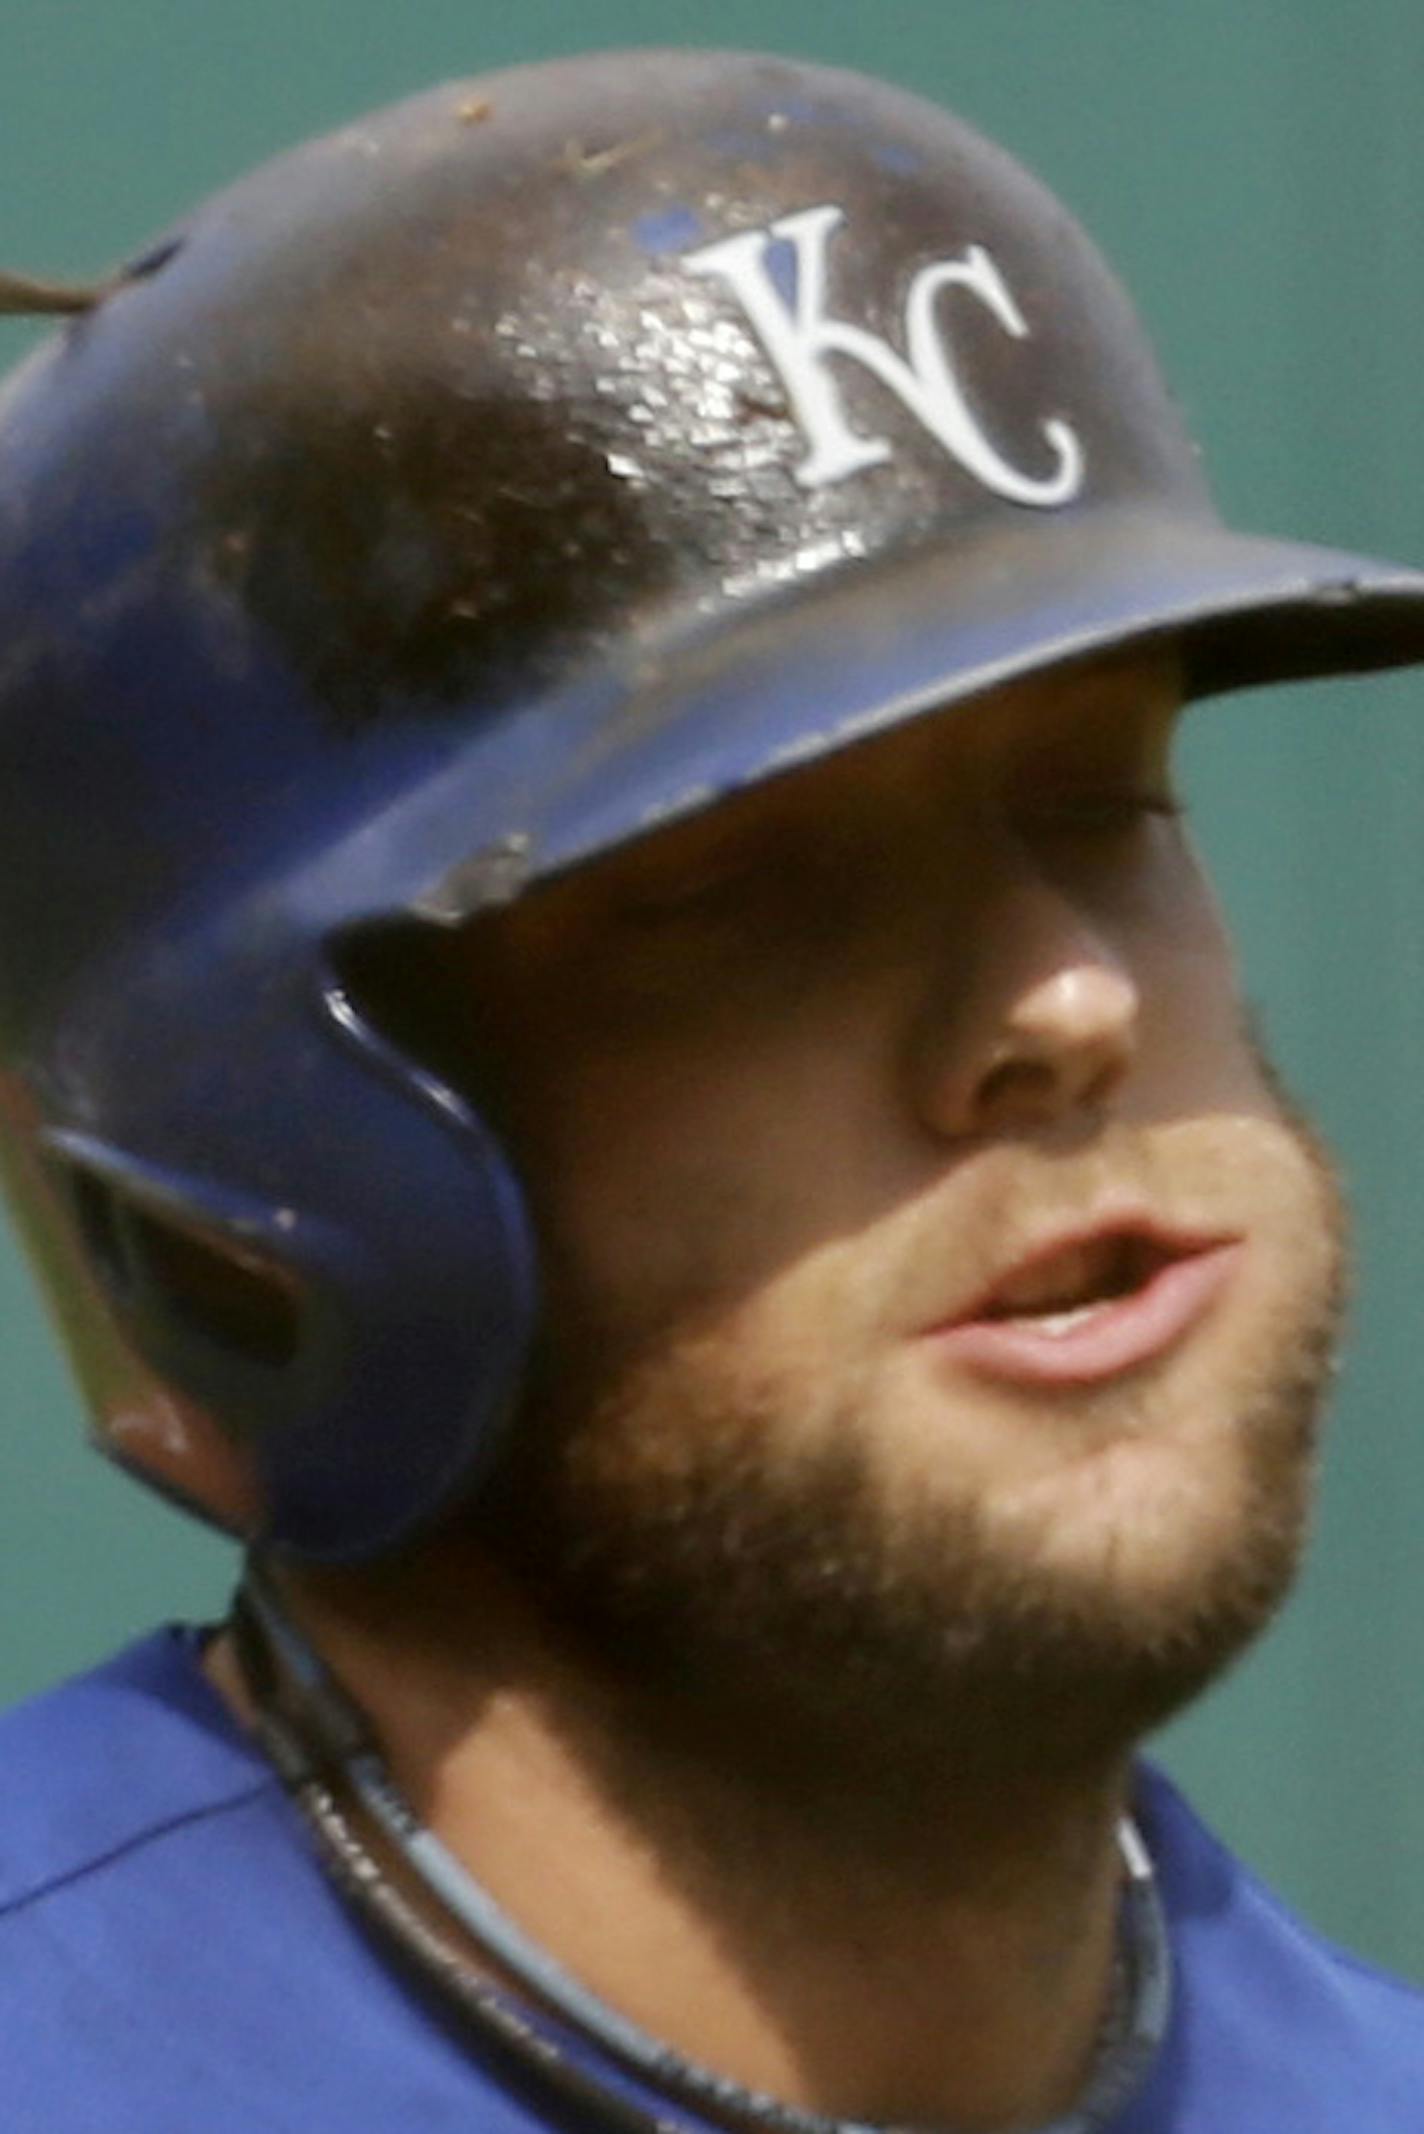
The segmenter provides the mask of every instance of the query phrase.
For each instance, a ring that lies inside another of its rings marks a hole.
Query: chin
[[[1098,1586],[1121,1605],[1167,1603],[1172,1592],[1210,1585],[1262,1549],[1274,1557],[1285,1542],[1297,1554],[1304,1545],[1314,1493],[1316,1435],[1314,1416],[1301,1415],[1249,1443],[1250,1425],[1235,1425],[1187,1438],[1141,1429],[1112,1437],[1023,1489],[1005,1492],[994,1500],[991,1524],[996,1546],[1045,1578]]]
[[[942,1809],[949,1795],[1101,1776],[1217,1677],[1269,1621],[1292,1584],[1308,1519],[1314,1402],[1237,1420],[1234,1458],[1193,1462],[1183,1442],[1121,1435],[1012,1500],[926,1488],[892,1510],[864,1415],[793,1460],[772,1458],[773,1418],[748,1431],[746,1412],[689,1432],[689,1401],[681,1403],[678,1472],[648,1455],[669,1388],[661,1387],[654,1412],[618,1403],[557,1440],[558,1460],[523,1501],[540,1504],[538,1520],[504,1522],[498,1544],[563,1640],[622,1697],[635,1733],[673,1744],[807,1810],[826,1789],[843,1798],[847,1783],[873,1791],[889,1825]]]

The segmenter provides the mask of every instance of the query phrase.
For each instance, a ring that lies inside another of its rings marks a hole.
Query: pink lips
[[[1170,1349],[1203,1319],[1233,1278],[1246,1247],[1239,1239],[1188,1242],[1153,1240],[1157,1255],[1141,1284],[1126,1291],[1050,1310],[1005,1310],[999,1297],[1023,1282],[1025,1266],[1012,1271],[960,1318],[929,1330],[939,1354],[977,1375],[1011,1383],[1068,1387],[1105,1381],[1150,1362]],[[1034,1268],[1051,1266],[1054,1254],[1035,1256]],[[1081,1239],[1058,1251],[1082,1251]]]

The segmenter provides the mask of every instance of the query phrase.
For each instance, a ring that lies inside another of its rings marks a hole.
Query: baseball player
[[[1295,1570],[1341,1291],[1341,1201],[1329,1162],[1247,1032],[1221,922],[1179,816],[1171,751],[1184,704],[1212,691],[1424,660],[1424,575],[1225,530],[1124,295],[1065,211],[1009,159],[946,113],[860,77],[760,57],[682,52],[582,58],[439,89],[298,150],[227,191],[92,291],[8,284],[11,306],[71,314],[0,402],[0,1098],[11,1187],[114,1460],[249,1546],[231,1621],[149,1638],[0,1728],[0,2001],[6,2134],[942,2128],[1128,2134],[1396,2134],[1424,2122],[1424,2007],[1410,1990],[1337,1955],[1281,1910],[1136,1753],[1271,1617]]]

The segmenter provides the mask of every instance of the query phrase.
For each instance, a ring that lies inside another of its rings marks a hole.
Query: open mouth
[[[1066,1331],[1105,1306],[1144,1290],[1163,1268],[1187,1255],[1194,1247],[1168,1245],[1140,1231],[1099,1235],[1050,1251],[1020,1268],[996,1286],[964,1315],[964,1320],[997,1321],[1033,1319],[1043,1332]]]
[[[1183,1338],[1209,1311],[1230,1281],[1245,1249],[1239,1239],[1156,1232],[1144,1226],[1123,1226],[1065,1240],[1017,1264],[932,1335],[940,1352],[979,1375],[1023,1383],[1081,1385],[1108,1378],[1151,1362]]]

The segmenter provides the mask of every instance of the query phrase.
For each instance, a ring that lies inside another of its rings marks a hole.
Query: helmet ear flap
[[[147,1360],[201,1397],[205,1380],[216,1371],[227,1412],[231,1411],[234,1377],[249,1380],[253,1405],[270,1396],[272,1377],[292,1370],[303,1343],[303,1301],[299,1282],[288,1262],[262,1250],[254,1235],[272,1226],[271,1211],[255,1212],[245,1223],[214,1220],[211,1192],[142,1164],[129,1154],[82,1134],[56,1131],[42,1137],[90,1270],[123,1328]]]
[[[230,1359],[245,1357],[257,1365],[283,1369],[294,1361],[299,1342],[297,1291],[289,1272],[209,1234],[135,1198],[112,1178],[71,1157],[66,1164],[70,1202],[88,1259],[107,1297],[122,1316],[147,1320],[157,1309],[183,1325],[189,1337],[221,1346]]]
[[[104,1172],[58,1152],[35,1118],[33,1101],[17,1077],[0,1077],[0,1113],[11,1130],[0,1150],[12,1215],[31,1254],[89,1414],[95,1448],[185,1510],[230,1533],[253,1535],[264,1522],[264,1499],[257,1448],[240,1440],[215,1409],[194,1398],[157,1363],[152,1342],[140,1337],[136,1275],[144,1257],[127,1233],[139,1211]]]
[[[116,1044],[124,1101],[159,1084],[167,1099],[160,1161],[125,1141],[58,1126],[33,1134],[80,1340],[89,1322],[113,1328],[105,1347],[127,1354],[128,1369],[80,1374],[98,1415],[103,1448],[165,1490],[207,1508],[221,1524],[309,1558],[354,1559],[392,1545],[478,1478],[513,1410],[536,1309],[535,1249],[518,1184],[477,1110],[378,1029],[335,983],[328,943],[328,975],[300,974],[302,1012],[276,1016],[260,985],[225,986],[175,1049],[163,1044],[169,1028],[124,997],[130,1016]],[[269,1121],[286,1105],[302,1126],[274,1147]],[[242,1106],[219,1107],[240,1059]],[[388,1152],[385,1167],[360,1160],[374,1146]],[[117,1403],[107,1381],[123,1377]]]

